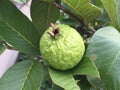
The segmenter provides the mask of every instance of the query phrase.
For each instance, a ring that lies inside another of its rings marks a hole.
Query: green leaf
[[[54,84],[52,84],[52,90],[62,90],[64,89]]]
[[[114,26],[118,29],[120,30],[120,0],[101,0],[101,1],[103,5],[111,20],[113,26]]]
[[[55,23],[58,18],[59,14],[59,9],[53,5],[53,2],[56,0],[32,0],[31,9],[31,14],[32,20],[37,29],[39,30],[41,35],[43,34],[45,30],[49,27],[51,22],[54,23]]]
[[[63,25],[64,24],[74,27],[80,24],[78,23],[80,22],[75,21],[77,20],[71,19],[64,19],[60,21]]]
[[[2,51],[3,53],[6,48],[3,44],[1,37],[0,38],[0,54],[2,54]]]
[[[25,4],[29,1],[27,0],[11,0],[9,1],[15,2],[21,4]]]
[[[0,46],[0,55],[5,51],[6,47],[4,46]]]
[[[96,77],[100,78],[99,72],[98,71],[94,63],[90,58],[86,57],[84,58],[83,59],[76,67],[71,70],[73,71],[71,71],[73,75],[86,75],[94,77]]]
[[[86,77],[84,76],[80,76],[82,77],[78,76],[78,84],[81,88],[81,90],[90,90],[91,86]]]
[[[0,0],[0,36],[5,39],[8,43],[12,45],[17,49],[20,51],[29,55],[34,55],[39,54],[39,42],[40,36],[37,30],[36,29],[27,17],[24,16],[12,3],[8,0]],[[7,9],[6,7],[7,5]]]
[[[107,90],[120,90],[120,75],[119,77],[120,73],[120,34],[115,28],[111,26],[107,26],[107,27],[102,28],[97,31],[93,36],[91,40],[89,45],[88,46],[87,53],[86,55],[92,59],[93,60],[94,60],[97,66],[100,73],[102,85],[104,85],[104,89]]]
[[[105,89],[106,90],[104,84],[102,80],[98,78],[87,76],[87,78],[88,82],[92,85],[94,89],[91,90],[104,90]]]
[[[100,16],[101,13],[99,8],[92,4],[91,4],[90,0],[63,0],[64,3],[69,6],[72,11],[72,13],[73,13],[79,17],[79,18],[82,17],[85,23],[88,23],[94,20],[99,16]]]
[[[80,89],[77,85],[75,80],[74,79],[72,75],[69,71],[60,71],[52,69],[49,68],[49,73],[52,80],[55,84],[65,89],[66,90],[80,90]]]
[[[91,0],[92,3],[97,6],[101,9],[101,16],[97,18],[98,21],[102,21],[104,23],[110,23],[110,19],[107,13],[104,8],[102,3],[101,0]]]
[[[102,4],[100,0],[90,0],[93,4],[99,6],[99,8]]]
[[[39,90],[43,77],[43,68],[42,64],[38,61],[29,60],[25,60],[23,61],[19,63],[18,63],[8,70],[0,80],[0,90]]]
[[[102,13],[100,17],[96,19],[99,21],[102,21],[104,23],[110,23],[111,22],[109,17],[107,13],[104,9],[101,9]]]

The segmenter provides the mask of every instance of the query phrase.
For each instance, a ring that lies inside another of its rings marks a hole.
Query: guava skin
[[[43,58],[49,66],[59,70],[67,70],[72,68],[78,64],[81,60],[84,54],[85,50],[84,42],[82,38],[78,32],[73,28],[71,28],[71,27],[67,25],[60,24],[55,26],[58,27],[60,31],[58,32],[61,33],[54,38],[50,35],[49,36],[48,32],[52,32],[53,30],[52,26],[51,28],[50,26],[44,33],[40,40],[40,51]]]

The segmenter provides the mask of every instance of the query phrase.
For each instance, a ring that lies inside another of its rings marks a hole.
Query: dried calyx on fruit
[[[80,34],[73,28],[67,25],[62,24],[56,25],[55,26],[52,22],[51,24],[51,28],[50,26],[44,33],[40,40],[40,51],[43,58],[49,66],[59,70],[67,70],[72,68],[78,64],[81,60],[84,54],[85,50],[85,48],[83,40]]]
[[[50,31],[48,31],[48,33],[51,37],[55,38],[56,36],[60,34],[60,31],[58,27],[57,27],[52,23],[51,22],[51,26],[53,30],[52,32]]]

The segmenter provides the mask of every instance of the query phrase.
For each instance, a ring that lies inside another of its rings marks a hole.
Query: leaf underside
[[[118,29],[120,32],[120,0],[101,0],[102,3],[104,7],[110,18],[112,25]]]
[[[120,72],[119,68],[120,64],[120,34],[114,27],[111,26],[105,27],[98,30],[93,36],[91,40],[89,46],[88,44],[87,55],[88,56],[93,60],[94,60],[97,66],[100,73],[101,79],[100,83],[101,82],[103,82],[102,85],[103,86],[105,90],[120,90]],[[92,80],[95,85],[94,80],[94,79]]]
[[[63,0],[63,1],[70,9],[71,11],[72,9],[72,13],[73,13],[79,17],[83,18],[83,19],[85,23],[88,23],[94,20],[99,17],[101,13],[99,8],[92,4],[91,4],[90,0]]]

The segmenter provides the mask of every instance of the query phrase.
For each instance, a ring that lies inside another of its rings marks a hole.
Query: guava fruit
[[[40,51],[43,58],[49,66],[59,70],[67,70],[72,68],[78,64],[81,60],[84,54],[85,50],[84,42],[80,34],[73,28],[67,25],[61,24],[55,26],[54,24],[51,24],[51,28],[50,26],[44,33],[40,40]]]

